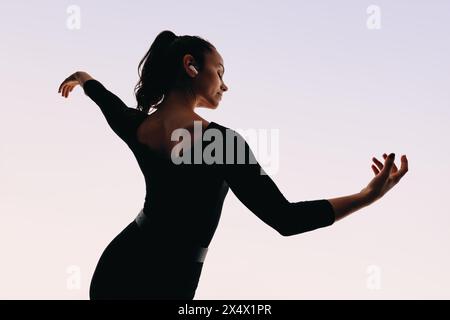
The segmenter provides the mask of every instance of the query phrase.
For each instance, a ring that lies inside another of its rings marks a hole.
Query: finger
[[[71,92],[71,90],[72,86],[70,84],[67,88],[66,93],[66,97],[68,97],[70,92]]]
[[[68,98],[67,97],[68,86],[67,84],[64,88],[63,93],[64,97]]]
[[[401,158],[401,165],[400,170],[396,173],[394,177],[399,180],[400,179],[408,172],[408,160],[406,156],[407,155],[402,155]]]
[[[65,90],[66,99],[68,97],[72,87],[72,85],[68,84],[66,88],[66,92]]]
[[[375,163],[380,171],[381,170],[382,170],[384,166],[379,160],[374,157],[372,159]]]
[[[372,164],[371,167],[375,175],[378,175],[379,171],[376,167],[376,166]]]
[[[396,167],[395,163],[394,161],[393,166],[391,172],[392,173],[396,173],[398,170],[397,165]],[[387,156],[386,152],[385,154],[384,152],[383,157],[386,161]]]
[[[67,83],[67,79],[66,79],[61,83],[60,88],[61,92],[63,88]]]
[[[73,86],[70,86],[68,90],[67,88],[67,96],[69,96],[69,95],[72,91],[73,90]]]
[[[382,169],[380,173],[382,177],[387,178],[389,175],[391,171],[395,159],[395,155],[396,154],[392,153],[386,158],[383,170]]]

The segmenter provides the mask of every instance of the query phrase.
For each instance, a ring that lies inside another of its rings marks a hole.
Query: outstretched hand
[[[383,196],[393,187],[398,183],[408,170],[408,161],[406,155],[401,155],[401,166],[399,170],[394,162],[395,158],[395,154],[391,153],[388,157],[386,153],[382,155],[385,160],[384,164],[374,157],[372,159],[375,164],[371,166],[375,176],[365,188],[360,192],[363,192],[373,201],[377,200]]]
[[[77,76],[77,72],[71,75],[62,82],[58,90],[58,93],[61,93],[62,96],[66,98],[67,98],[69,94],[76,86],[80,84],[80,83]]]
[[[68,77],[63,81],[59,87],[58,91],[63,97],[67,98],[70,92],[78,85],[83,86],[85,81],[92,79],[93,79],[88,73],[81,71],[77,71]]]

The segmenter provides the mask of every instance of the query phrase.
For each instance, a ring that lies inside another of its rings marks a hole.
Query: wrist
[[[366,188],[365,188],[360,191],[360,194],[361,200],[364,204],[365,205],[369,205],[376,201],[378,198],[373,191],[370,190]]]
[[[76,78],[80,85],[81,86],[83,87],[85,82],[88,80],[93,79],[88,73],[81,71],[77,71],[75,74],[75,78]]]

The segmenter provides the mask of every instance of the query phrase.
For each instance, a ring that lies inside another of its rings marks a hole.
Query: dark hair
[[[200,37],[187,35],[178,37],[171,31],[165,30],[158,34],[148,51],[140,62],[138,68],[139,80],[134,89],[137,102],[137,109],[148,113],[151,107],[157,108],[156,105],[160,103],[163,97],[173,89],[180,89],[185,91],[190,94],[194,94],[192,90],[192,80],[186,73],[183,68],[183,63],[182,59],[185,54],[190,54],[194,57],[197,71],[203,70],[205,58],[205,53],[212,52],[215,47],[208,41]]]

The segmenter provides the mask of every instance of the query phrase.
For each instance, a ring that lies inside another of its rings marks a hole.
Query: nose
[[[224,92],[228,90],[228,88],[224,83],[221,88],[222,91]]]

